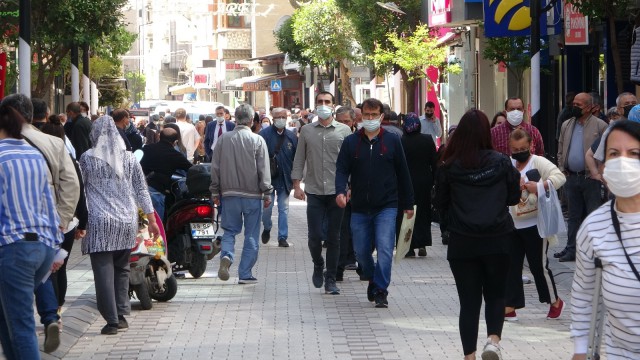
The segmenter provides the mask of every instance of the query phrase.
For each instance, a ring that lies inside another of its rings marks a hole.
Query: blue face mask
[[[330,107],[325,105],[321,105],[316,108],[316,113],[321,120],[325,120],[329,118],[332,114],[334,110]]]

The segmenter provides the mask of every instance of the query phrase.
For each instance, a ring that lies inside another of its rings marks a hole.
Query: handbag
[[[551,181],[548,181],[549,187],[547,191],[545,191],[543,182],[537,182],[538,198],[538,207],[537,224],[538,232],[541,238],[545,238],[562,233],[566,233],[566,227],[557,193]]]
[[[283,133],[274,151],[274,153],[269,159],[270,167],[271,179],[277,178],[280,174],[280,168],[278,165],[276,158],[283,144],[286,134]]]

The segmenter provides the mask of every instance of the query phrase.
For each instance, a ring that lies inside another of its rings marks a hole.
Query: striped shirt
[[[47,175],[48,169],[46,161],[40,152],[22,140],[12,139],[0,140],[0,247],[25,239],[25,233],[37,233],[39,241],[53,248],[57,248],[62,241],[62,233],[58,228],[60,221],[54,203],[54,199],[49,186]]]
[[[572,321],[571,336],[574,340],[575,354],[585,354],[588,346],[588,336],[592,311],[592,300],[595,288],[595,274],[594,257],[600,258],[603,264],[602,291],[605,307],[607,312],[605,334],[604,333],[608,359],[640,359],[640,282],[635,276],[628,262],[612,224],[610,210],[610,202],[607,202],[589,215],[580,227],[577,237],[577,246],[576,269],[572,289],[571,314]],[[640,213],[625,213],[617,212],[624,246],[636,268],[640,268]]]

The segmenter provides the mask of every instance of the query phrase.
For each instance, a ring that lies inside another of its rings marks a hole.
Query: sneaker
[[[421,257],[425,257],[427,256],[427,252],[425,247],[420,247],[422,248],[419,248],[418,252],[418,256]]]
[[[344,277],[343,273],[342,273],[338,271],[336,274],[336,282],[342,282],[344,278]]]
[[[101,331],[101,334],[106,335],[116,335],[118,332],[118,324],[108,324],[104,326]]]
[[[225,281],[229,280],[230,275],[229,273],[229,269],[231,265],[231,259],[227,256],[223,256],[220,262],[220,266],[218,272],[218,278],[221,280]]]
[[[499,344],[495,343],[492,342],[490,338],[489,338],[483,349],[483,351],[481,355],[481,359],[484,360],[502,360],[501,351]]]
[[[407,254],[406,253],[405,258],[410,258],[415,257],[415,250],[411,249],[412,250],[409,250]]]
[[[270,230],[268,230],[264,229],[261,235],[261,239],[263,244],[267,244],[269,242],[270,238]]]
[[[518,321],[517,315],[515,310],[510,312],[506,314],[505,315],[504,320],[507,321]]]
[[[575,260],[575,254],[566,253],[565,255],[559,258],[559,262],[574,262]]]
[[[373,281],[369,281],[369,284],[367,288],[367,297],[369,302],[373,302],[375,299],[374,293],[375,287],[375,283],[374,285]]]
[[[45,332],[44,349],[45,353],[50,353],[55,351],[59,347],[60,343],[60,330],[59,326],[57,322],[50,322],[45,328]]]
[[[378,308],[388,308],[388,306],[387,295],[383,292],[381,291],[376,293],[374,297],[375,303],[375,307]]]
[[[244,279],[240,279],[238,280],[238,284],[255,284],[258,282],[257,278],[256,278],[252,276],[253,277],[251,277]]]
[[[325,294],[335,295],[339,295],[340,294],[340,290],[336,285],[336,284],[335,280],[331,279],[326,279],[325,282]]]
[[[278,240],[278,246],[281,247],[289,247],[289,244],[286,239],[283,238]]]
[[[124,316],[120,315],[119,317],[118,315],[118,327],[117,325],[118,330],[127,329],[129,328],[129,326],[127,321]]]
[[[559,300],[559,306],[557,307],[553,307],[555,306],[551,305],[547,316],[547,319],[557,319],[561,316],[564,309],[565,302],[560,299]]]
[[[320,266],[314,266],[314,271],[312,277],[312,282],[315,288],[321,288],[323,284],[324,280],[323,272],[324,266],[322,265]]]

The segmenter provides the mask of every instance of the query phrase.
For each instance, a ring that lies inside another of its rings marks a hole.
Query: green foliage
[[[393,50],[393,46],[389,41],[387,34],[390,32],[394,32],[398,34],[409,34],[415,29],[419,22],[419,17],[421,6],[421,0],[396,0],[395,3],[407,14],[405,15],[396,13],[378,6],[375,1],[369,0],[335,0],[337,5],[351,21],[356,31],[356,39],[361,46],[365,54],[370,55],[374,54],[375,49],[380,47],[387,50]]]
[[[497,64],[504,62],[508,70],[521,74],[525,70],[530,67],[530,56],[526,53],[529,49],[530,45],[529,37],[523,36],[516,36],[514,37],[503,37],[487,38],[485,39],[486,45],[483,50],[482,54],[484,59],[492,61]]]
[[[145,75],[134,72],[127,72],[124,77],[127,80],[130,96],[133,103],[138,103],[142,98],[143,100],[145,95],[146,79]]]
[[[565,0],[566,3],[574,5],[582,14],[587,16],[590,18],[597,18],[601,19],[612,15],[618,17],[624,17],[628,14],[628,10],[631,4],[635,4],[635,1],[629,0]]]
[[[281,52],[288,54],[290,61],[299,63],[303,67],[310,64],[311,60],[303,55],[303,47],[295,42],[293,34],[293,17],[289,17],[276,32],[274,31],[276,46]]]
[[[461,71],[459,64],[449,64],[447,60],[448,54],[448,48],[437,45],[438,39],[437,33],[434,30],[423,24],[416,27],[415,31],[409,36],[401,36],[394,32],[387,33],[387,39],[390,45],[390,50],[380,47],[375,50],[372,58],[378,71],[382,73],[388,71],[395,65],[406,71],[409,80],[427,77],[423,69],[433,66],[438,68],[442,71],[457,73]]]
[[[356,34],[351,22],[341,13],[334,0],[316,0],[311,3],[296,10],[293,16],[293,36],[295,43],[302,47],[302,55],[318,65],[335,64],[340,61],[354,58],[355,42]]]

